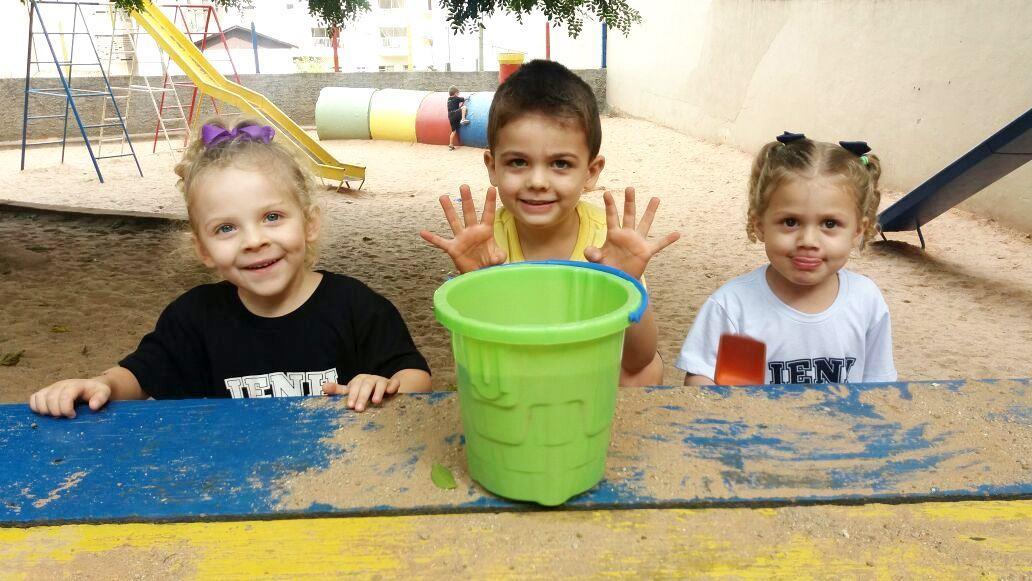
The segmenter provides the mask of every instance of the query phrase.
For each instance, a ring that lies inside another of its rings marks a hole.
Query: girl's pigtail
[[[749,182],[747,222],[746,229],[750,242],[760,241],[754,224],[766,210],[769,203],[770,192],[793,171],[801,171],[809,165],[814,154],[814,142],[808,139],[802,134],[795,134],[786,132],[775,141],[766,144],[759,152],[754,160]]]
[[[756,231],[755,222],[761,215],[766,205],[763,199],[763,194],[770,180],[771,169],[774,165],[774,158],[778,150],[788,146],[774,140],[774,142],[766,143],[754,159],[751,171],[748,190],[748,206],[746,228],[748,239],[752,242],[757,242],[759,238]]]
[[[877,189],[877,185],[881,175],[881,167],[879,158],[876,155],[868,154],[864,156],[867,158],[867,162],[866,166],[875,188]]]
[[[876,237],[880,229],[877,218],[877,214],[880,203],[881,194],[878,185],[882,170],[879,157],[872,154],[865,154],[866,162],[865,167],[869,176],[869,190],[862,196],[861,205],[861,215],[868,220],[860,245],[861,251],[865,246],[867,241]]]

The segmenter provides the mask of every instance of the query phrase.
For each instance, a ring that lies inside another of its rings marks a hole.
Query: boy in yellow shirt
[[[420,232],[423,239],[448,253],[460,274],[505,262],[563,259],[589,261],[619,268],[640,280],[651,257],[680,237],[676,231],[654,242],[646,240],[660,200],[652,197],[640,222],[636,223],[634,188],[626,188],[622,224],[611,193],[604,193],[605,210],[580,199],[583,192],[594,187],[606,161],[599,153],[601,142],[601,123],[595,96],[587,84],[561,64],[536,59],[523,66],[500,86],[492,103],[488,124],[489,149],[483,155],[492,186],[488,189],[482,218],[478,221],[469,186],[460,186],[463,217],[460,221],[448,195],[439,198],[455,238],[447,239],[427,231]],[[621,365],[620,386],[656,385],[662,382],[663,363],[657,351],[657,328],[651,303],[639,323],[627,329]],[[496,213],[496,193],[501,199],[503,208]]]

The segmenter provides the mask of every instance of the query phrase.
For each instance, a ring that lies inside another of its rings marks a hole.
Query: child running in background
[[[622,224],[611,193],[604,193],[605,211],[580,199],[585,190],[593,188],[606,161],[599,153],[601,142],[601,124],[596,99],[590,86],[562,65],[551,61],[535,60],[523,66],[500,86],[491,105],[488,123],[489,148],[483,155],[492,186],[487,193],[482,219],[478,221],[470,189],[465,185],[460,186],[463,220],[458,217],[448,195],[439,198],[455,238],[449,240],[427,231],[420,232],[425,240],[448,253],[460,274],[506,262],[555,259],[589,261],[619,268],[637,279],[642,277],[651,258],[680,236],[674,232],[653,243],[646,240],[660,200],[653,198],[637,224],[633,187],[626,189]],[[651,302],[640,322],[627,329],[622,359],[620,386],[656,385],[662,382],[663,363],[657,352],[657,329]],[[495,216],[496,193],[500,196],[503,207]]]
[[[750,241],[763,241],[769,263],[722,286],[704,303],[684,343],[676,367],[686,372],[685,385],[713,384],[719,338],[723,333],[745,334],[767,343],[766,383],[781,384],[894,381],[898,377],[893,363],[890,315],[880,290],[869,278],[844,269],[853,248],[860,249],[876,234],[880,161],[863,142],[824,143],[787,132],[762,148],[753,164],[749,186],[747,230]]]
[[[321,221],[319,208],[312,199],[313,178],[292,153],[273,141],[274,129],[246,121],[229,130],[218,122],[206,124],[175,169],[187,206],[194,247],[202,263],[220,274],[224,282],[201,285],[181,295],[167,307],[134,352],[96,378],[62,380],[31,395],[30,409],[44,415],[75,417],[75,401],[86,401],[94,411],[113,399],[241,398],[348,394],[347,406],[359,411],[395,392],[430,391],[429,366],[416,348],[400,315],[391,303],[354,278],[313,269]]]
[[[459,89],[455,86],[449,87],[449,96],[447,102],[447,110],[451,131],[449,138],[449,149],[453,151],[458,144],[458,132],[460,125],[467,125],[471,122],[466,118],[467,110],[465,103],[466,99],[459,96]]]

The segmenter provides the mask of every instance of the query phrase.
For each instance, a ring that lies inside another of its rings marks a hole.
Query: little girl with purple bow
[[[347,407],[360,411],[392,394],[430,390],[429,368],[396,308],[389,301],[351,277],[313,269],[321,223],[320,209],[313,199],[314,181],[306,163],[275,141],[275,129],[247,120],[230,129],[217,120],[206,124],[174,169],[187,206],[194,248],[201,262],[225,279],[220,283],[201,285],[184,293],[168,306],[134,352],[95,378],[61,380],[31,395],[30,408],[41,415],[76,417],[75,402],[84,401],[95,411],[114,399],[242,398],[347,394]]]

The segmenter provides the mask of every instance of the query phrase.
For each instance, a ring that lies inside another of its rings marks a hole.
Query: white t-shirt
[[[769,264],[727,282],[706,300],[686,337],[675,367],[692,374],[714,378],[719,337],[724,333],[744,334],[766,343],[767,384],[779,384],[865,382],[895,381],[898,377],[893,363],[890,316],[881,292],[870,278],[843,269],[839,271],[839,292],[833,304],[823,312],[815,314],[803,313],[786,305],[770,290],[765,274]]]

